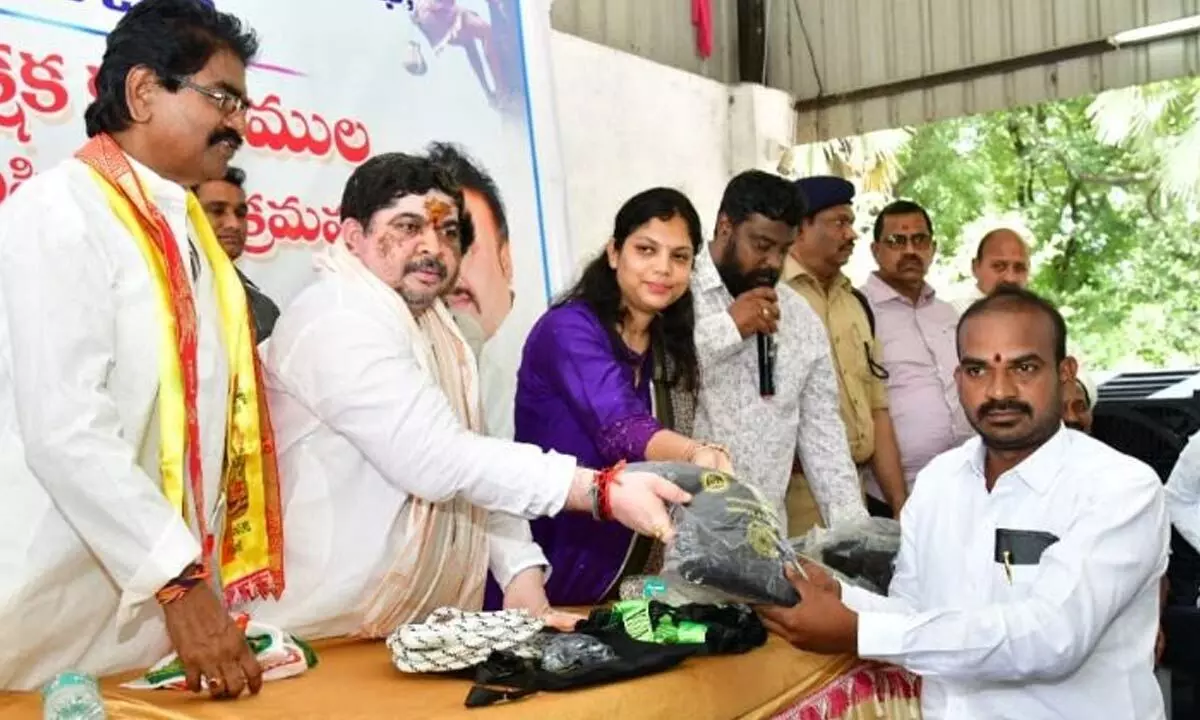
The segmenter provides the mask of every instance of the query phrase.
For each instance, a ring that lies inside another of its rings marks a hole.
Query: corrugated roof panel
[[[1095,40],[1152,23],[1200,14],[1200,0],[764,0],[767,11],[766,84],[788,91],[802,101],[864,89]],[[932,88],[893,92],[892,96],[836,105],[822,111],[802,113],[796,122],[798,143],[1081,95],[1200,72],[1200,41],[1191,36],[1087,58],[1080,58]],[[714,53],[707,62],[696,53],[690,0],[555,0],[551,17],[555,29],[723,82],[737,82],[737,1],[714,0]]]
[[[809,25],[822,82],[819,93],[813,73],[802,71],[812,62],[795,51],[806,48],[802,37],[792,37],[793,53],[772,61],[767,83],[788,90],[802,100],[856,91],[936,73],[1066,47],[1153,23],[1200,13],[1200,0],[852,0],[775,0],[773,23],[795,28],[798,7]],[[847,135],[1098,92],[1109,89],[1200,72],[1200,46],[1195,35],[1089,58],[1075,59],[937,87],[897,93],[886,99],[873,99],[800,115],[797,142]],[[819,20],[819,31],[811,28]]]
[[[736,3],[731,0],[713,0],[713,53],[707,60],[700,58],[697,52],[690,0],[554,0],[551,13],[551,22],[554,29],[661,63],[723,82],[735,82],[737,77],[737,48]]]

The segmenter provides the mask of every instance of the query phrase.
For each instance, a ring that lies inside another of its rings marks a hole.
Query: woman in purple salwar
[[[613,234],[604,251],[586,267],[578,284],[537,321],[527,338],[518,375],[515,409],[515,439],[577,457],[584,466],[607,467],[622,461],[675,460],[729,470],[729,458],[725,449],[674,432],[669,398],[671,389],[694,393],[698,380],[692,297],[688,288],[694,259],[702,244],[699,216],[686,196],[670,188],[653,188],[630,198],[617,213]],[[546,591],[553,606],[591,606],[614,594],[620,577],[644,570],[652,544],[615,523],[563,517],[531,522],[533,535],[552,565]],[[498,607],[500,593],[490,584],[488,608]]]

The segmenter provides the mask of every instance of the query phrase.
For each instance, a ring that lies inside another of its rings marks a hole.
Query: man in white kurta
[[[176,647],[198,689],[201,670],[193,661],[202,654],[213,694],[239,694],[248,682],[256,691],[261,674],[241,634],[206,584],[187,584],[170,610],[158,595],[190,567],[206,564],[197,528],[164,494],[160,450],[160,353],[164,322],[155,277],[133,232],[115,215],[113,194],[137,187],[138,202],[160,212],[168,229],[158,228],[164,247],[174,243],[194,310],[196,333],[195,374],[201,492],[183,478],[185,508],[198,496],[212,527],[218,526],[231,370],[223,337],[217,285],[232,272],[196,204],[189,210],[186,186],[223,171],[243,132],[245,64],[257,45],[233,19],[207,7],[179,0],[148,0],[118,23],[107,42],[123,49],[119,61],[107,56],[98,74],[99,99],[88,109],[89,142],[79,155],[26,182],[0,209],[0,689],[32,689],[69,668],[99,675],[149,666]],[[147,64],[194,63],[204,44],[207,62],[170,91]],[[148,31],[162,35],[153,49],[138,44]],[[169,636],[172,621],[188,627]],[[225,95],[223,102],[194,88]],[[219,588],[218,561],[211,576]]]
[[[0,686],[29,689],[69,666],[105,673],[151,664],[171,650],[154,594],[200,554],[200,543],[163,495],[159,483],[156,399],[159,384],[156,305],[147,265],[82,162],[70,159],[29,181],[0,208],[0,475]],[[220,341],[211,271],[202,259],[195,282],[198,323],[199,414],[207,497],[216,503],[223,456],[228,367]],[[184,188],[165,179],[143,165],[133,165],[188,255]]]
[[[831,582],[816,566],[807,566],[812,583],[793,577],[803,600],[793,609],[764,609],[765,622],[800,648],[821,651],[856,651],[861,657],[900,665],[922,677],[922,713],[927,720],[1078,718],[1116,720],[1153,720],[1164,717],[1163,699],[1152,670],[1159,612],[1159,581],[1167,565],[1168,524],[1160,481],[1149,466],[1061,424],[1061,386],[1070,374],[1065,348],[1065,324],[1052,306],[1021,289],[1001,289],[965,315],[958,334],[960,362],[956,375],[963,406],[980,435],[934,459],[921,473],[901,516],[902,541],[887,597]]]
[[[343,239],[318,261],[319,278],[284,310],[268,346],[266,373],[284,484],[288,587],[280,601],[263,603],[252,612],[261,619],[307,638],[386,635],[401,623],[421,620],[440,604],[479,610],[488,566],[506,593],[506,605],[547,611],[542,584],[546,559],[531,538],[526,519],[586,507],[592,473],[576,467],[575,459],[479,434],[478,376],[472,354],[441,298],[451,287],[465,246],[459,235],[462,193],[425,158],[392,153],[374,158],[354,172],[343,199]],[[669,534],[667,519],[657,495],[624,496],[652,486],[669,499],[680,497],[659,478],[632,472],[613,488],[613,516],[645,534]],[[649,509],[645,519],[625,517],[621,508],[632,503]],[[453,531],[440,531],[429,515],[457,525]],[[485,533],[483,545],[474,545],[469,535]]]

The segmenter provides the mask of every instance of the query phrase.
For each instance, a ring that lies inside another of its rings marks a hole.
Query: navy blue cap
[[[807,201],[807,210],[806,217],[812,217],[824,210],[834,207],[852,204],[855,193],[855,188],[849,181],[833,176],[812,176],[797,180],[796,185],[803,193]]]

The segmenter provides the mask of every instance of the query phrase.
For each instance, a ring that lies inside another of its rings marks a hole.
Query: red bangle
[[[594,480],[597,490],[598,507],[600,517],[605,520],[612,520],[610,488],[612,484],[620,484],[619,475],[624,469],[626,463],[622,461],[597,473]]]
[[[209,575],[205,567],[200,563],[192,563],[176,578],[171,581],[156,593],[156,600],[162,605],[166,605],[176,601],[181,598],[190,590],[197,585],[207,580]]]

